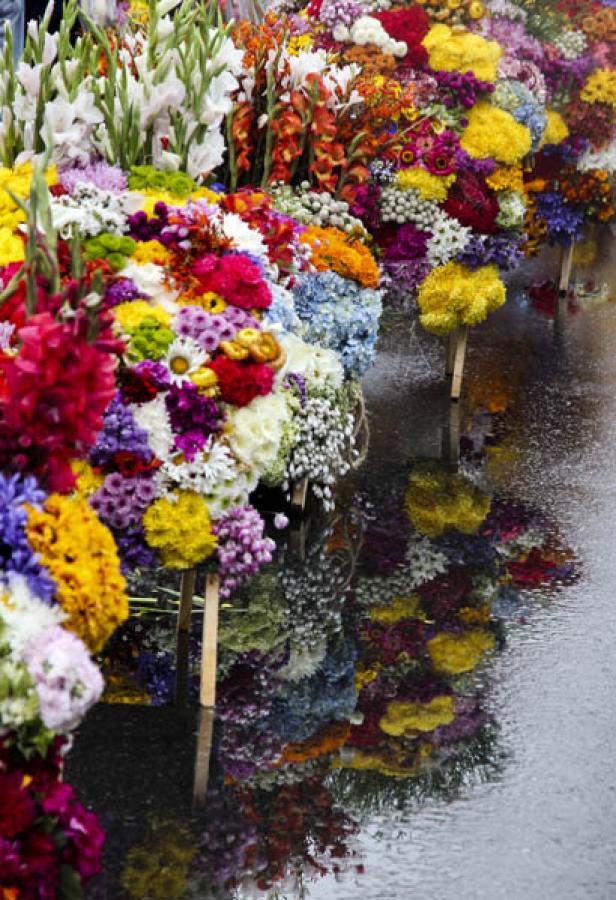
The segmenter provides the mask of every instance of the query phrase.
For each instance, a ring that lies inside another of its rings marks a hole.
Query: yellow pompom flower
[[[493,265],[482,267],[475,271],[458,263],[451,262],[446,265],[434,268],[421,285],[418,292],[418,303],[420,311],[420,322],[427,330],[437,334],[443,335],[462,325],[472,326],[481,322],[492,312],[504,304],[506,297],[505,287],[499,276],[498,269]]]
[[[167,190],[148,188],[143,190],[135,191],[143,196],[144,200],[141,207],[148,217],[154,217],[155,214],[154,209],[158,202],[162,202],[169,206],[176,207],[185,205],[188,200],[205,199],[212,203],[216,203],[220,195],[206,188],[199,188],[191,193],[187,196],[182,197]]]
[[[411,474],[405,497],[406,512],[413,526],[420,532],[431,538],[436,538],[451,530],[470,535],[476,533],[490,511],[490,496],[460,474],[446,472],[429,466],[418,468]]]
[[[131,257],[132,261],[140,265],[151,263],[166,266],[170,264],[172,259],[171,252],[155,239],[150,241],[138,242],[135,251]]]
[[[497,67],[503,51],[497,42],[484,39],[480,36],[467,31],[458,32],[444,24],[435,24],[430,30],[422,42],[429,55],[429,65],[434,70],[457,71],[462,73],[473,72],[478,79],[489,82],[495,82],[497,78]]]
[[[468,116],[468,124],[461,138],[461,146],[471,156],[477,158],[492,158],[505,165],[516,165],[530,152],[532,142],[530,130],[516,121],[510,113],[482,101],[470,110]]]
[[[455,718],[454,701],[452,696],[443,695],[435,697],[425,704],[420,701],[413,702],[393,701],[387,704],[386,712],[379,722],[379,726],[384,733],[395,737],[399,737],[410,731],[430,732],[440,726],[449,725]]]
[[[558,145],[569,136],[569,129],[561,114],[554,110],[546,109],[547,119],[547,124],[540,144],[540,148],[546,145]]]
[[[591,74],[587,80],[580,94],[581,99],[589,103],[602,102],[611,105],[616,111],[616,70],[604,69],[598,69]]]
[[[157,499],[147,510],[143,519],[146,539],[149,545],[158,550],[164,567],[182,569],[192,568],[211,556],[216,549],[217,539],[211,530],[211,521],[205,501],[197,494],[191,491],[182,490],[175,492],[173,501],[166,498]]]
[[[459,675],[471,671],[477,666],[483,655],[494,647],[495,643],[494,636],[485,630],[475,629],[458,636],[444,632],[427,642],[427,648],[433,664],[436,670],[447,675]]]
[[[72,498],[52,493],[46,500],[42,510],[30,508],[28,518],[27,533],[30,544],[57,585],[56,598],[67,616],[64,625],[82,639],[92,652],[99,651],[116,629],[128,617],[128,603],[115,542],[109,529],[101,523],[85,499],[77,496]]]
[[[413,189],[418,191],[423,200],[434,200],[442,203],[447,199],[448,191],[457,178],[455,174],[443,176],[435,175],[420,167],[414,167],[399,171],[397,178],[398,186],[401,190]]]
[[[316,226],[309,226],[300,237],[301,242],[310,246],[312,250],[311,262],[319,272],[332,270],[342,276],[356,281],[364,287],[377,288],[379,281],[379,268],[369,249],[360,241],[335,228],[323,228]]]
[[[90,464],[84,460],[73,460],[71,463],[71,468],[76,477],[76,488],[78,493],[84,498],[88,498],[96,492],[102,485],[104,481],[104,476],[94,471]]]
[[[129,333],[137,329],[142,322],[147,318],[154,319],[166,328],[170,323],[171,317],[162,307],[150,305],[146,300],[137,300],[119,304],[113,310],[115,320],[122,330]]]
[[[508,191],[516,191],[523,192],[524,186],[522,166],[520,164],[511,166],[500,166],[490,175],[486,177],[486,182],[493,190],[501,192]]]
[[[16,262],[23,262],[25,257],[23,240],[10,228],[5,226],[0,226],[0,265],[3,266]]]

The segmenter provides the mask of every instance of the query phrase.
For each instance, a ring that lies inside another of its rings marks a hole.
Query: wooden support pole
[[[456,403],[459,399],[461,394],[462,382],[466,351],[468,336],[468,326],[461,326],[457,331],[455,356],[452,383],[451,386],[451,400]]]
[[[453,374],[455,359],[457,329],[447,334],[446,345],[446,351],[445,372],[447,377],[451,377]]]
[[[186,632],[190,630],[191,619],[193,600],[196,578],[196,569],[190,569],[183,572],[181,577],[180,592],[180,602],[177,626],[178,632],[182,631]]]
[[[291,505],[293,509],[303,512],[306,505],[308,486],[308,478],[304,477],[294,485],[291,501]]]
[[[217,653],[218,631],[219,593],[220,581],[217,573],[208,573],[206,577],[201,668],[200,703],[202,707],[214,707],[216,698]]]
[[[214,708],[201,708],[199,712],[199,726],[197,737],[193,791],[193,803],[195,807],[203,807],[206,801],[209,776],[209,770],[212,746],[212,742],[214,718]]]
[[[563,247],[562,255],[560,281],[559,288],[559,292],[561,296],[567,295],[571,278],[575,243],[572,239],[568,244]]]

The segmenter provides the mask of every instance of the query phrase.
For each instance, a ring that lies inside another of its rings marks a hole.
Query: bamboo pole
[[[177,626],[178,631],[189,631],[190,628],[193,600],[196,578],[196,569],[190,569],[183,572],[181,577],[180,592],[180,602]]]
[[[294,485],[291,501],[292,508],[303,512],[305,508],[306,504],[308,485],[308,478],[304,477]]]
[[[564,246],[562,250],[561,267],[559,290],[560,295],[563,296],[568,293],[571,276],[575,244],[575,240],[571,240],[568,244]]]
[[[209,776],[209,770],[212,746],[214,708],[201,708],[199,712],[199,726],[197,737],[193,791],[193,803],[195,807],[203,807],[206,801]]]
[[[217,657],[219,594],[220,581],[217,573],[207,573],[206,580],[203,627],[203,633],[201,667],[200,702],[202,707],[211,708],[215,706],[216,692]]]
[[[459,399],[461,394],[462,382],[468,335],[468,326],[461,326],[457,331],[455,351],[455,356],[451,389],[451,400],[456,403]]]

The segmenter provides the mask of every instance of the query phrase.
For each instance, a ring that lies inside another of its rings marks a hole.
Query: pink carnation
[[[229,304],[245,309],[265,309],[271,305],[272,297],[270,289],[258,265],[245,254],[237,253],[230,253],[220,258],[208,254],[198,259],[193,266],[193,272],[200,282],[205,292],[211,291],[219,295]]]

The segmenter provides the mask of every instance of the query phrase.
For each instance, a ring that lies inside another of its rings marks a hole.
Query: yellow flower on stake
[[[205,501],[196,493],[185,490],[174,492],[174,500],[161,498],[152,503],[144,515],[143,521],[147,543],[159,552],[163,565],[168,568],[185,569],[192,568],[210,557],[216,549],[217,539],[211,530],[211,521]]]
[[[436,334],[443,335],[462,325],[472,326],[478,324],[486,318],[489,313],[494,311],[504,304],[506,297],[505,287],[499,276],[498,269],[492,265],[480,268],[475,271],[458,263],[451,262],[436,268],[430,273],[421,285],[418,292],[418,303],[420,311],[420,321],[424,328]]]

